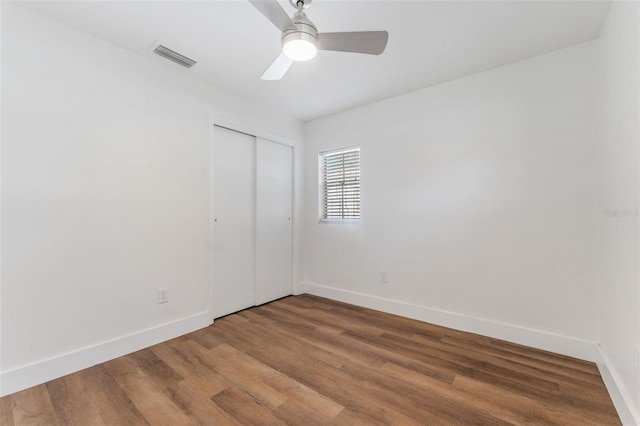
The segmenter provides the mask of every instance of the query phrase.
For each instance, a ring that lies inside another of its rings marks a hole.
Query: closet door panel
[[[247,135],[215,126],[214,130],[213,175],[213,292],[214,298],[213,302],[214,318],[226,315],[254,305],[254,152],[255,138]]]
[[[292,294],[292,274],[293,268],[292,235],[292,176],[293,170],[292,147],[258,138],[256,142],[256,213],[255,304],[258,305]]]

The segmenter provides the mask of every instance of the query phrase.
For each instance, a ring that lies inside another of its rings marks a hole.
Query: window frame
[[[318,152],[318,211],[319,223],[332,224],[356,224],[360,222],[361,216],[361,147],[357,145]],[[325,206],[324,191],[325,185],[324,174],[325,170],[324,165],[324,159],[328,156],[346,153],[358,150],[358,170],[357,174],[358,186],[358,218],[345,218],[325,217]]]

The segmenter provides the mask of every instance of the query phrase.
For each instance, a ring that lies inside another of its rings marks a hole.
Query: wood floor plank
[[[508,377],[513,381],[530,385],[549,391],[554,391],[559,389],[558,383],[541,377],[536,374],[526,374],[515,369],[502,366],[498,360],[492,359],[479,359],[475,358],[468,353],[464,354],[442,349],[437,347],[435,342],[431,345],[418,344],[398,336],[383,333],[377,340],[377,344],[382,344],[389,345],[399,351],[405,351],[411,356],[427,355],[447,360],[454,363],[462,369],[470,369],[473,371],[482,371],[488,374],[504,377]]]
[[[247,354],[278,370],[284,372],[297,381],[332,399],[343,406],[355,412],[373,424],[424,424],[424,421],[433,421],[438,420],[437,416],[431,416],[426,413],[420,419],[416,419],[397,408],[409,403],[391,391],[385,391],[370,385],[342,370],[316,360],[303,354],[291,353],[280,345],[267,352],[253,351]]]
[[[497,345],[492,340],[483,344],[477,344],[463,338],[454,338],[446,335],[443,339],[443,343],[448,345],[460,347],[465,349],[484,353],[487,355],[526,365],[546,371],[569,375],[569,377],[580,378],[584,381],[598,384],[601,380],[597,369],[594,364],[589,367],[585,367],[584,361],[555,354],[555,357],[551,356],[543,351],[540,353],[523,350],[517,350],[515,345],[509,346],[510,350]]]
[[[71,425],[79,425],[96,424],[102,421],[100,408],[97,400],[93,399],[88,391],[89,388],[92,384],[93,375],[91,369],[87,369],[79,372],[76,374],[63,377],[57,380],[52,381],[46,384],[47,389],[54,407],[62,419],[63,423]]]
[[[556,392],[573,394],[587,404],[597,405],[601,403],[601,398],[606,389],[600,377],[586,372],[581,369],[574,369],[567,366],[550,366],[548,361],[543,361],[541,366],[539,362],[528,362],[522,363],[520,359],[510,359],[499,356],[495,356],[473,348],[456,346],[443,342],[428,342],[431,348],[440,350],[444,354],[449,354],[450,358],[454,359],[458,356],[468,356],[472,363],[480,368],[490,365],[511,370],[530,377],[536,377],[556,383],[558,387]],[[608,402],[604,404],[610,406]]]
[[[280,393],[268,385],[250,376],[247,372],[237,369],[218,354],[219,346],[210,350],[206,350],[194,344],[187,342],[183,346],[183,351],[189,351],[202,359],[202,363],[218,375],[223,378],[227,385],[226,390],[232,388],[240,390],[243,394],[245,393],[265,407],[272,409],[278,406],[282,403],[287,400],[287,396]],[[236,393],[232,393],[229,395],[236,395]]]
[[[309,333],[314,331],[318,325],[323,325],[328,328],[334,328],[341,331],[348,329],[354,332],[361,334],[376,336],[381,333],[381,328],[366,322],[359,322],[351,321],[349,317],[334,316],[328,317],[324,314],[314,315],[313,312],[305,312],[305,315],[299,315],[299,312],[289,311],[286,306],[276,305],[264,305],[257,311],[263,316],[275,322],[280,323],[287,324],[289,329],[299,334]]]
[[[445,338],[442,342],[424,341],[420,336],[412,335],[407,338],[423,344],[426,344],[445,353],[454,353],[462,355],[467,355],[472,359],[477,361],[490,363],[525,373],[540,377],[549,378],[555,381],[573,384],[583,387],[602,387],[602,381],[599,375],[588,373],[580,369],[574,369],[568,366],[558,365],[544,361],[533,361],[533,359],[515,359],[488,352],[482,348],[463,346],[448,343]]]
[[[597,415],[595,419],[588,411],[577,412],[574,410],[568,410],[562,407],[554,401],[543,401],[520,394],[491,384],[466,377],[461,376],[456,378],[454,384],[454,388],[458,388],[474,394],[478,397],[490,401],[498,400],[508,406],[526,413],[535,413],[544,420],[536,424],[583,425],[620,425],[620,422],[616,415],[609,414],[604,416]]]
[[[272,411],[272,414],[286,424],[301,425],[328,425],[332,423],[335,417],[336,416],[327,416],[302,402],[296,399],[291,399],[280,405],[277,409]]]
[[[103,365],[97,365],[81,372],[83,374],[76,378],[82,382],[85,392],[85,400],[89,400],[93,402],[99,411],[101,422],[95,424],[116,425],[147,425],[148,423],[133,403],[122,389],[115,381]],[[75,372],[74,376],[79,374]]]
[[[133,353],[129,355],[129,358],[160,387],[163,388],[174,385],[184,379],[179,373],[153,352],[151,348],[147,348]]]
[[[228,344],[240,350],[247,351],[252,349],[257,345],[264,344],[268,344],[264,337],[260,336],[257,337],[251,333],[237,333],[233,332],[234,328],[234,323],[226,320],[226,318],[216,321],[214,326],[207,330],[209,337]]]
[[[113,377],[148,422],[153,425],[165,425],[188,424],[191,422],[186,414],[169,398],[164,394],[162,389],[128,357],[126,356],[105,363],[105,367]]]
[[[437,394],[430,388],[426,388],[411,382],[399,379],[382,371],[372,371],[357,363],[352,363],[341,368],[346,372],[362,381],[366,388],[372,390],[379,390],[385,401],[403,409],[406,414],[417,420],[423,421],[429,421],[435,417],[449,424],[480,424],[507,425],[508,423],[488,413],[482,407],[475,407],[467,402],[461,403],[451,398]],[[397,399],[394,394],[402,394],[402,400]]]
[[[291,323],[296,321],[296,317],[293,315],[280,314],[278,317],[279,322],[285,325],[281,330],[285,334],[293,338],[295,337],[307,344],[311,344],[324,350],[329,353],[339,354],[343,361],[339,364],[343,365],[345,360],[351,360],[357,357],[360,361],[369,365],[375,368],[379,368],[386,362],[386,358],[375,350],[370,350],[359,342],[353,339],[347,338],[343,335],[344,331],[337,335],[334,333],[327,333],[321,329],[317,329],[302,334],[292,331],[286,326]],[[261,315],[264,312],[260,311]],[[372,335],[371,338],[376,338]]]
[[[211,399],[241,424],[246,425],[279,425],[286,424],[271,413],[271,410],[263,406],[250,395],[236,388],[228,388],[212,397]]]
[[[333,366],[340,367],[349,360],[351,353],[347,348],[339,348],[344,350],[327,349],[323,347],[327,341],[323,339],[310,341],[307,337],[312,336],[318,337],[325,334],[323,330],[317,329],[312,333],[303,335],[304,336],[290,330],[285,326],[274,327],[265,325],[259,321],[251,322],[251,327],[250,334],[256,333],[271,342],[284,341],[291,352],[302,353]],[[259,343],[256,347],[261,347]]]
[[[186,355],[186,354],[173,348],[171,345],[177,343],[170,343],[157,345],[151,348],[154,352],[176,371],[184,377],[183,382],[191,388],[195,390],[200,394],[208,398],[227,388],[227,384],[224,379],[199,361],[198,357]],[[185,340],[180,344],[184,344]]]
[[[593,363],[490,338],[309,295],[285,298],[215,320],[214,325],[0,399],[0,424],[4,425],[185,425],[189,424],[252,425],[507,425],[617,425],[621,424],[597,368]]]
[[[560,365],[574,369],[580,369],[584,371],[595,375],[599,375],[597,367],[594,363],[542,350],[530,351],[527,347],[513,343],[494,339],[492,339],[490,344],[496,347],[501,348],[512,353],[518,353],[535,359],[548,361],[556,365]]]
[[[170,400],[184,412],[194,424],[205,425],[219,424],[222,425],[241,425],[241,423],[215,403],[212,397],[220,393],[224,388],[213,394],[206,392],[202,392],[202,387],[194,386],[191,381],[188,379],[182,382],[174,384],[165,389],[164,392]]]
[[[546,424],[553,425],[555,423],[545,416],[541,416],[539,411],[533,410],[519,410],[517,406],[512,406],[506,405],[499,401],[483,399],[472,393],[461,390],[427,376],[422,375],[413,371],[389,362],[381,371],[391,376],[416,385],[423,389],[428,389],[430,393],[436,394],[441,398],[449,399],[461,405],[471,405],[479,409],[508,423],[515,424]]]
[[[287,412],[290,412],[291,406],[304,407],[304,410],[307,415],[312,415],[317,422],[324,423],[330,421],[345,408],[337,403],[302,384],[260,362],[244,353],[227,346],[227,354],[220,354],[232,365],[241,371],[245,371],[253,377],[269,385],[283,394],[287,394],[289,398],[286,402],[278,407],[279,412],[282,405],[287,404]],[[292,400],[296,404],[291,404]]]
[[[505,391],[539,401],[549,407],[553,407],[561,412],[568,413],[579,413],[592,419],[599,418],[605,425],[610,417],[615,419],[614,424],[618,421],[614,408],[607,393],[603,388],[599,401],[594,401],[584,397],[584,391],[577,389],[573,392],[546,392],[535,387],[520,385],[516,386],[507,378],[499,378],[495,376],[471,375],[461,375],[455,378],[459,382],[466,377],[478,381],[490,388],[500,388]]]
[[[192,340],[198,343],[202,346],[208,349],[211,349],[221,344],[226,342],[224,339],[217,337],[211,332],[209,328],[203,328],[205,329],[198,330],[188,335],[188,339],[183,340]]]
[[[60,425],[64,424],[61,414],[55,410],[45,384],[43,384],[15,394],[11,397],[13,401],[13,415],[15,424],[20,425]]]
[[[383,424],[385,423],[373,423],[359,415],[355,412],[346,408],[340,412],[332,422],[331,424],[337,426],[365,426]]]
[[[14,426],[13,406],[13,402],[11,397],[7,397],[3,398],[0,398],[0,425],[7,426]]]

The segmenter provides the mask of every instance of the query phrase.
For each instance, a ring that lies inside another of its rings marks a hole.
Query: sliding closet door
[[[214,127],[213,178],[213,299],[214,318],[226,315],[254,305],[254,155],[255,137],[222,128]]]
[[[293,171],[292,156],[292,147],[258,138],[256,148],[256,217],[255,300],[256,305],[264,303],[292,294],[292,175]]]

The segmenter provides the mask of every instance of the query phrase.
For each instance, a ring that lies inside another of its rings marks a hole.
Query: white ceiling
[[[151,53],[158,42],[199,62],[193,68],[184,72],[219,87],[249,98],[301,120],[306,121],[506,64],[596,38],[609,10],[609,1],[403,1],[315,0],[306,13],[321,32],[387,30],[390,36],[386,51],[379,56],[322,51],[312,61],[294,64],[282,81],[263,81],[258,78],[280,51],[280,31],[245,0],[225,1],[58,1],[22,2],[21,5],[129,50],[149,57],[161,66],[180,67]],[[286,0],[279,1],[288,14],[295,11]]]

